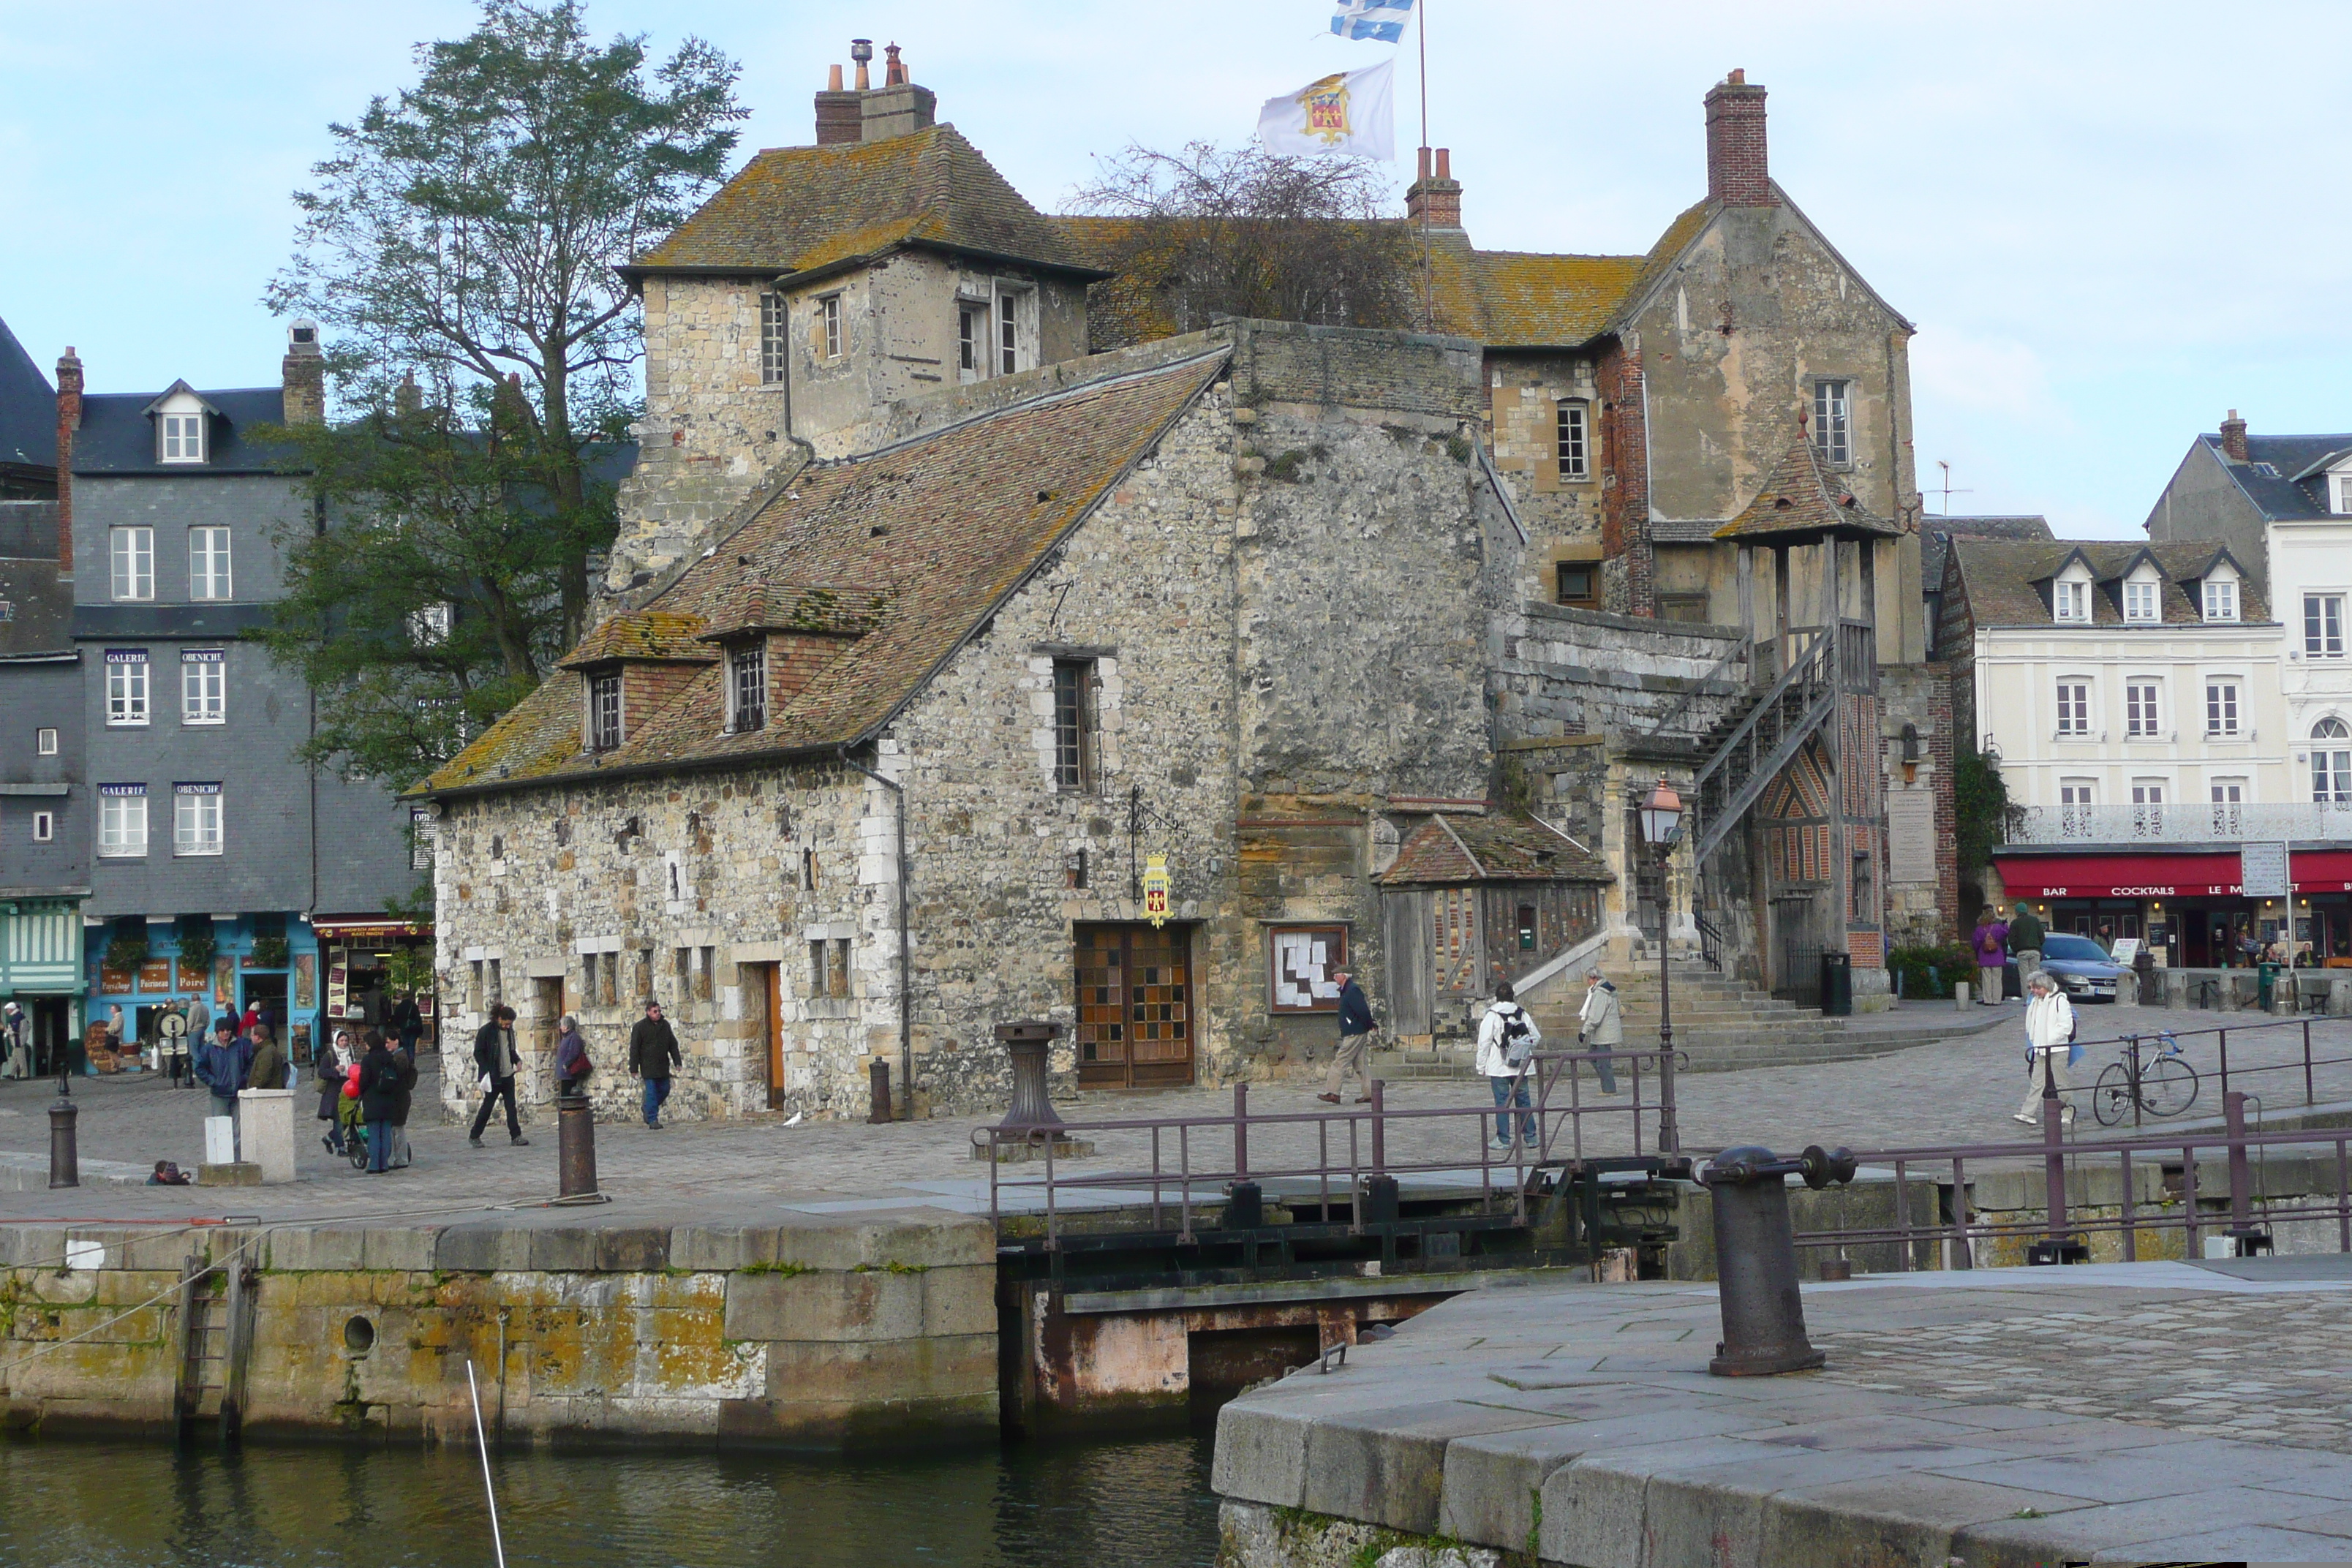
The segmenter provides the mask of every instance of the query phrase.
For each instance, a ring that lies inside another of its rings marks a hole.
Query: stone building
[[[1909,488],[1903,323],[1855,279],[1762,174],[1760,90],[1732,80],[1710,96],[1710,193],[1646,258],[1492,258],[1437,224],[1431,277],[1454,331],[1368,331],[1240,321],[1100,355],[1085,353],[1085,226],[1039,216],[953,131],[894,59],[886,86],[820,93],[818,145],[765,152],[633,269],[647,300],[648,406],[596,628],[541,689],[431,780],[443,989],[462,1028],[504,1000],[522,1013],[539,1095],[554,1018],[582,1011],[616,1113],[628,1092],[618,1053],[643,995],[665,1001],[690,1053],[680,1114],[865,1113],[870,1062],[890,1064],[904,1113],[990,1103],[1004,1071],[990,1026],[1021,1016],[1055,1019],[1062,1081],[1112,1088],[1292,1073],[1333,1036],[1331,968],[1353,964],[1397,1037],[1458,1039],[1496,979],[1550,984],[1578,956],[1686,946],[1763,984],[1812,980],[1818,951],[1850,952],[1883,994],[1883,947],[1948,918],[1934,846],[1948,842],[1948,688],[1919,664],[1917,503]],[[1633,847],[1631,806],[1663,773],[1689,785],[1704,830],[1666,867]],[[1929,862],[1888,861],[1888,795],[1924,806]],[[1560,445],[1580,431],[1587,471],[1560,476]],[[1661,617],[1660,583],[1705,596]],[[1443,162],[1416,188],[1417,205],[1445,195]]]

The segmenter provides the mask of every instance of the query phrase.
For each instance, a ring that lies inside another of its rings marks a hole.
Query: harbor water
[[[736,1568],[770,1563],[801,1568],[1208,1568],[1215,1557],[1217,1505],[1207,1486],[1211,1442],[1205,1434],[1118,1443],[1013,1446],[956,1456],[835,1461],[741,1453],[518,1452],[491,1458],[506,1563],[588,1568]],[[495,1563],[480,1456],[468,1448],[383,1450],[341,1447],[216,1448],[16,1439],[0,1442],[0,1563],[69,1568],[432,1568]]]

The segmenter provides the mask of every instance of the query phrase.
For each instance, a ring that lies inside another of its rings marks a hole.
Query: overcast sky
[[[1430,140],[1453,148],[1473,241],[1486,247],[1638,253],[1704,188],[1701,95],[1733,66],[1769,88],[1773,174],[1874,287],[1912,321],[1919,482],[1940,510],[1938,458],[1952,463],[1952,511],[2045,511],[2063,535],[2123,536],[2136,530],[2190,437],[2237,406],[2257,433],[2352,429],[2345,337],[2352,321],[2352,208],[2342,198],[2352,5],[1921,4],[1660,0],[1637,7],[1539,0],[1428,0]],[[0,312],[43,366],[76,344],[95,392],[271,383],[285,337],[257,301],[289,240],[292,192],[329,146],[325,126],[413,79],[412,43],[467,31],[474,11],[452,0],[217,0],[201,6],[133,0],[75,6],[0,1]],[[854,34],[896,42],[951,120],[1040,207],[1055,211],[1099,154],[1124,145],[1245,137],[1263,99],[1394,51],[1328,36],[1327,0],[866,0],[862,2],[591,0],[595,31],[646,31],[657,50],[676,45],[678,16],[743,65],[744,150],[813,141],[811,97]],[[1400,174],[1416,138],[1414,38],[1408,33],[1399,80]]]

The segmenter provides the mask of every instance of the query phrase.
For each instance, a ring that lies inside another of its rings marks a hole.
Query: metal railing
[[[1748,689],[1755,679],[1754,642],[1743,637],[1697,679],[1687,685],[1680,696],[1646,731],[1646,739],[1654,742],[1664,739],[1684,721],[1696,699],[1702,695],[1734,695]],[[1731,673],[1735,665],[1749,665],[1748,672],[1735,680]],[[1727,684],[1737,689],[1735,692],[1723,692],[1720,688]]]
[[[2058,1248],[2094,1234],[2117,1234],[2122,1260],[2137,1262],[2144,1237],[2181,1231],[2186,1257],[2196,1257],[2204,1233],[2218,1229],[2267,1251],[2273,1241],[2268,1226],[2296,1220],[2334,1219],[2339,1253],[2352,1251],[2352,1126],[2248,1130],[2245,1108],[2262,1098],[2233,1088],[2269,1073],[2300,1073],[2305,1107],[2315,1104],[2315,1070],[2352,1061],[2352,1054],[2315,1056],[2310,1020],[2174,1033],[2181,1041],[2212,1037],[2218,1061],[2220,1127],[2158,1132],[2144,1123],[2135,1099],[2135,1131],[2105,1139],[2068,1138],[2063,1107],[2095,1092],[2095,1085],[2079,1083],[2045,1098],[2041,1142],[1926,1145],[1866,1151],[1854,1155],[1860,1165],[1892,1169],[1893,1221],[1801,1231],[1795,1237],[1801,1248],[1839,1248],[1893,1244],[1900,1271],[1922,1269],[1922,1250],[1948,1241],[1950,1268],[1973,1268],[1977,1244],[2010,1240]],[[1996,1218],[1976,1206],[1969,1163],[1976,1162],[1980,1174],[2000,1161],[2011,1175],[2020,1159],[2036,1159],[2041,1166],[2040,1216]],[[2334,1150],[2334,1181],[2286,1201],[2263,1194],[2250,1156],[2297,1147]],[[2228,1160],[2228,1218],[2200,1209],[2198,1161],[2218,1152]],[[2299,1049],[2284,1060],[2251,1065],[2242,1059],[2244,1037],[2288,1030]],[[2134,1173],[2152,1163],[2179,1183],[2151,1203],[2141,1199]],[[2085,1204],[2095,1189],[2086,1173],[2111,1160],[2116,1175],[2115,1203]],[[1938,1193],[1938,1221],[1915,1222],[1913,1194],[1923,1181]],[[2147,1045],[2154,1035],[2128,1035],[2083,1047]],[[2233,1069],[2229,1054],[2231,1035],[2241,1037],[2242,1058]],[[2084,1215],[2084,1207],[2113,1208],[2112,1214]]]
[[[1833,713],[1838,687],[1838,643],[1827,628],[1792,628],[1788,637],[1791,648],[1786,670],[1695,773],[1689,802],[1692,818],[1685,835],[1696,842],[1694,863],[1702,866],[1810,735]]]
[[[2030,805],[2011,808],[2005,838],[2012,845],[2095,843],[2155,843],[2210,845],[2218,853],[2247,841],[2352,839],[2352,803],[2315,802],[2261,803],[2183,803],[2152,805]]]
[[[1484,1208],[1507,1191],[1515,1222],[1525,1224],[1531,1173],[1586,1158],[1586,1118],[1630,1126],[1633,1156],[1658,1151],[1657,1126],[1671,1121],[1673,1076],[1656,1071],[1664,1052],[1655,1049],[1535,1053],[1528,1069],[1530,1106],[1391,1107],[1382,1080],[1371,1080],[1370,1104],[1331,1110],[1255,1111],[1250,1109],[1248,1082],[1234,1084],[1232,1110],[1180,1116],[1066,1121],[1050,1130],[1005,1125],[978,1131],[991,1164],[991,1215],[1001,1223],[1010,1212],[1033,1212],[1042,1199],[1048,1247],[1058,1246],[1067,1221],[1065,1199],[1080,1194],[1110,1197],[1110,1207],[1150,1208],[1151,1231],[1166,1231],[1172,1216],[1181,1241],[1191,1242],[1203,1205],[1221,1209],[1236,1183],[1315,1182],[1314,1199],[1328,1215],[1335,1202],[1349,1207],[1349,1231],[1362,1232],[1364,1184],[1373,1178],[1422,1173],[1466,1174],[1475,1166]],[[1097,1137],[1148,1141],[1149,1165],[1071,1171],[1056,1143]],[[1388,1148],[1391,1131],[1467,1124],[1477,1152],[1399,1159]],[[1538,1134],[1533,1146],[1516,1139],[1508,1152],[1496,1148],[1489,1136],[1496,1117],[1532,1118]],[[1021,1144],[1042,1153],[1042,1174],[1006,1175],[999,1151]],[[1295,1145],[1269,1152],[1268,1138],[1295,1129],[1313,1135],[1312,1159]],[[1619,1074],[1622,1095],[1589,1099],[1603,1061]],[[1252,1132],[1260,1138],[1260,1153],[1252,1153]]]

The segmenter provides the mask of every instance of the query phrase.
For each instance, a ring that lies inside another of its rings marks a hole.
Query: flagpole
[[[1424,331],[1433,331],[1433,276],[1429,237],[1427,182],[1433,177],[1433,171],[1423,167],[1429,160],[1426,67],[1426,26],[1430,0],[1420,0],[1418,6],[1419,89],[1421,125],[1420,145],[1417,154],[1416,169],[1423,184],[1421,223],[1424,271]]]

